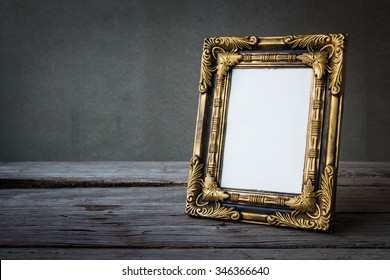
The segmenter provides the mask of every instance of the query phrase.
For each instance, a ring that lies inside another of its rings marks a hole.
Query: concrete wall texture
[[[390,161],[389,139],[390,133],[388,58],[390,21],[388,17],[390,2],[386,0],[366,1],[357,0],[297,1],[204,0],[198,1],[176,0],[112,1],[92,0],[0,0],[0,161],[113,161],[130,160],[155,161],[189,160],[192,152],[198,97],[198,87],[201,52],[204,36],[252,35],[261,36],[344,32],[350,35],[347,61],[346,90],[340,159],[358,161]]]

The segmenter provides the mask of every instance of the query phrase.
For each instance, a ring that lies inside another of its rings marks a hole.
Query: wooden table
[[[340,164],[336,211],[336,231],[332,234],[206,219],[191,218],[184,215],[188,162],[104,162],[84,163],[40,162],[30,163],[0,163],[0,259],[390,259],[390,163],[355,162],[344,162]]]

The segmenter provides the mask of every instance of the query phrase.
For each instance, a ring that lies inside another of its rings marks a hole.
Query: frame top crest
[[[305,49],[311,52],[328,50],[329,54],[328,59],[332,62],[329,69],[332,74],[330,84],[331,92],[336,95],[340,93],[343,69],[342,64],[344,56],[347,35],[343,34],[328,34],[326,35],[292,35],[284,37],[257,37],[253,36],[233,37],[209,37],[205,38],[203,47],[199,89],[199,93],[207,93],[212,84],[212,73],[216,70],[217,52],[231,52],[236,53],[239,51],[257,50],[278,49]]]

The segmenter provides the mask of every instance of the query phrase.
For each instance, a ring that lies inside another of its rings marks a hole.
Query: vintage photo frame
[[[278,37],[205,37],[202,56],[199,91],[200,92],[193,155],[190,166],[185,213],[190,216],[221,219],[259,224],[290,227],[329,232],[333,231],[341,117],[343,102],[343,90],[346,38],[345,34],[330,34],[326,35],[305,35]],[[262,143],[263,137],[271,135],[269,142],[273,140],[274,132],[291,128],[294,120],[284,127],[284,121],[302,113],[308,114],[302,123],[302,116],[294,122],[298,125],[289,135],[275,136],[275,143]],[[294,177],[293,189],[268,188],[267,184],[275,178],[275,185],[285,185],[289,180],[289,176]],[[247,77],[260,77],[265,74],[273,74],[277,78],[266,78],[257,84],[257,79]],[[309,69],[310,81],[300,81],[301,77],[306,77]],[[295,134],[299,135],[297,143],[292,143]],[[296,159],[290,165],[284,164],[292,158]],[[238,116],[244,117],[237,122],[232,121]],[[272,179],[262,181],[266,174]],[[267,100],[270,95],[274,96],[272,102]],[[297,167],[289,174],[290,166]],[[240,123],[249,122],[241,128]],[[262,83],[267,84],[266,88],[262,88]],[[276,111],[275,115],[266,113]],[[246,145],[245,139],[251,139]],[[276,87],[278,83],[284,87]]]

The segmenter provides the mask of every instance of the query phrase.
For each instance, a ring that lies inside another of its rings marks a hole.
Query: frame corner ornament
[[[225,219],[232,220],[239,220],[241,216],[239,212],[233,207],[228,207],[221,205],[220,201],[226,199],[229,195],[219,188],[211,177],[206,177],[205,182],[202,180],[203,175],[202,173],[203,165],[200,158],[196,155],[192,157],[190,165],[190,172],[187,190],[187,195],[185,213],[190,216]]]
[[[243,57],[243,56],[237,53],[231,52],[221,52],[223,53],[219,53],[217,61],[217,75],[218,79],[223,79],[231,67],[237,64]]]
[[[222,201],[230,197],[227,193],[220,188],[218,186],[216,182],[214,177],[212,177],[208,174],[205,179],[203,186],[202,200],[205,201]]]
[[[286,205],[293,209],[304,213],[307,212],[311,213],[315,211],[316,209],[316,194],[314,191],[314,187],[310,179],[308,179],[306,184],[304,185],[303,190],[301,194],[292,198],[285,202],[285,206]]]
[[[314,194],[319,202],[315,204],[316,212],[310,213],[307,211],[303,211],[302,207],[296,208],[296,210],[291,213],[284,213],[276,212],[276,214],[267,217],[267,221],[270,225],[287,226],[291,227],[324,231],[328,231],[331,229],[331,225],[333,221],[333,217],[332,210],[334,209],[332,197],[334,189],[334,181],[335,167],[330,165],[323,170],[321,188]],[[311,189],[309,186],[308,188],[309,194]],[[311,194],[309,198],[313,198]]]
[[[312,67],[315,75],[317,79],[321,79],[326,72],[327,68],[328,60],[328,53],[323,51],[318,51],[320,52],[311,52],[302,54],[297,56],[297,59],[301,60],[303,63],[308,65]]]
[[[217,59],[217,52],[226,52],[235,53],[241,50],[250,50],[258,44],[259,39],[254,36],[248,36],[246,37],[209,37],[205,38],[204,43],[202,55],[201,69],[199,85],[199,92],[202,94],[206,93],[212,85],[212,78],[213,72],[217,71],[218,66],[215,66]]]
[[[291,46],[294,49],[299,47],[304,48],[313,53],[317,51],[321,52],[325,50],[329,50],[329,56],[330,64],[327,69],[330,74],[330,81],[329,85],[330,91],[333,95],[340,95],[342,87],[341,86],[343,79],[343,66],[345,49],[346,41],[346,34],[339,34],[317,35],[296,35],[288,36],[284,38],[284,43]]]

